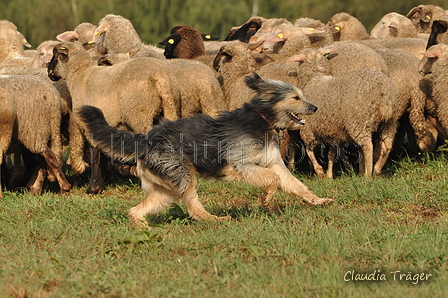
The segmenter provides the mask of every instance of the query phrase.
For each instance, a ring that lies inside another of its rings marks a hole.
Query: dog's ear
[[[251,72],[253,73],[249,76],[246,76],[245,81],[246,85],[250,88],[256,91],[259,90],[260,86],[260,84],[263,84],[264,82],[261,78],[256,72]]]

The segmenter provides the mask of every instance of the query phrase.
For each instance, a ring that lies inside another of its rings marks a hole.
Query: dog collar
[[[272,126],[272,123],[257,109],[253,109],[268,123],[268,124]]]

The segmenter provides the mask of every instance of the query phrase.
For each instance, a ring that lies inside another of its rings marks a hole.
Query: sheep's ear
[[[58,59],[59,60],[64,63],[68,61],[68,57],[69,51],[67,47],[66,48],[64,44],[60,44],[60,45],[55,47],[54,50],[54,57],[55,55]]]
[[[88,41],[90,42],[83,43],[82,45],[84,49],[89,50],[97,46],[99,44],[93,41]]]
[[[79,36],[78,35],[75,31],[67,31],[57,35],[56,38],[58,40],[64,42],[68,42],[72,40],[78,40]]]
[[[426,51],[427,52],[422,53],[423,56],[429,58],[439,58],[441,56],[442,52],[441,50],[436,48],[437,49],[431,49],[431,48]]]
[[[298,54],[300,55],[295,55],[290,57],[287,62],[304,62],[306,60],[306,56],[303,54]]]
[[[219,37],[215,37],[210,35],[211,34],[201,34],[202,36],[203,41],[208,41],[219,40]]]
[[[255,42],[251,43],[248,44],[248,48],[253,51],[260,52],[261,52],[260,46],[263,44],[263,41],[259,42]]]
[[[327,49],[319,49],[319,52],[324,56],[329,59],[334,56],[329,56],[333,53],[335,53],[335,49],[329,48]]]
[[[164,40],[158,43],[161,45],[166,45],[164,46],[173,45],[173,46],[175,45],[180,41],[181,37],[179,34],[173,33],[175,34],[173,34],[169,36]]]
[[[113,64],[112,60],[106,57],[100,57],[97,62],[97,65],[100,66],[112,66]]]
[[[327,32],[324,30],[318,30],[314,28],[310,27],[311,28],[301,28],[302,32],[306,34],[306,35],[319,34]]]
[[[288,31],[283,31],[267,38],[266,41],[269,42],[277,42],[284,41],[289,38],[290,35]]]

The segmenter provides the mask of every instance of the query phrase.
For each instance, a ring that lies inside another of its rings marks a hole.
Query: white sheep
[[[426,85],[425,89],[434,102],[435,107],[434,115],[443,129],[442,134],[444,138],[447,138],[448,132],[448,84],[447,86],[448,76],[447,70],[448,64],[448,45],[444,44],[438,44],[430,47],[424,54],[424,56],[420,62],[419,67],[420,72],[425,75],[422,83]]]
[[[300,85],[308,99],[319,108],[314,119],[306,119],[307,123],[299,132],[306,146],[306,151],[319,178],[325,176],[324,170],[315,157],[314,149],[317,145],[325,143],[330,144],[329,165],[327,173],[328,178],[333,176],[333,164],[338,146],[344,143],[353,143],[359,145],[363,153],[364,160],[360,165],[360,171],[367,177],[371,177],[374,171],[380,173],[390,153],[398,124],[398,118],[393,112],[397,94],[396,89],[390,78],[381,72],[368,70],[353,71],[337,77],[332,76],[330,72],[330,64],[324,54],[329,57],[330,50],[306,49],[290,60],[299,62],[298,73]],[[378,134],[375,145],[373,141],[373,134]]]
[[[170,73],[165,62],[152,58],[142,59],[133,59],[108,67],[96,66],[97,62],[90,59],[90,54],[78,43],[65,42],[55,46],[53,58],[48,67],[50,79],[54,80],[65,79],[73,101],[73,111],[85,104],[96,106],[103,110],[107,120],[111,126],[127,128],[135,132],[149,132],[158,117],[163,116],[171,121],[180,118],[180,108],[179,104],[180,96],[175,79]],[[79,129],[79,121],[75,115],[70,120],[70,147],[71,165],[74,172],[78,174],[85,170],[86,164],[82,159],[83,153],[84,138]],[[87,191],[92,194],[99,191],[99,185],[95,184],[90,186]]]
[[[62,152],[61,129],[62,117],[70,112],[70,103],[65,100],[55,88],[53,84],[45,77],[33,75],[18,75],[16,76],[0,76],[0,120],[0,164],[5,154],[20,152],[18,144],[22,144],[28,150],[39,155],[41,160],[32,179],[28,185],[29,191],[34,194],[40,193],[46,176],[46,165],[58,181],[61,193],[69,192],[71,185],[66,179],[61,169]],[[0,185],[0,197],[2,196]]]
[[[150,57],[164,60],[163,50],[152,45],[144,44],[141,40],[132,24],[129,20],[120,15],[108,14],[100,21],[95,32],[94,31],[93,42],[98,42],[98,52],[103,55],[108,53],[112,54],[132,52],[138,50],[137,57]]]

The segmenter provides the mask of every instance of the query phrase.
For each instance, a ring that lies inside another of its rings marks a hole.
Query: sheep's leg
[[[315,195],[301,182],[291,174],[283,163],[278,162],[269,166],[269,168],[280,178],[280,182],[279,186],[281,190],[291,195],[298,197],[302,199],[306,202],[313,205],[319,205],[331,203],[334,200],[325,198],[320,198]]]
[[[34,195],[39,194],[42,192],[43,184],[45,180],[47,173],[46,167],[45,160],[42,155],[37,155],[38,157],[38,163],[33,174],[29,180],[29,181],[26,188],[28,189],[30,193]]]
[[[75,117],[70,117],[68,130],[70,135],[69,145],[70,153],[68,164],[71,165],[72,170],[75,174],[79,174],[83,173],[88,165],[84,160],[84,151],[85,139],[76,121],[71,118]]]
[[[62,195],[63,194],[67,192],[71,189],[71,185],[67,180],[64,174],[63,173],[61,164],[54,154],[50,149],[45,150],[42,154],[47,164],[53,172],[60,187],[60,191]]]
[[[282,159],[285,160],[287,154],[287,150],[291,139],[289,134],[287,130],[283,130],[279,132],[280,151]]]
[[[331,179],[333,178],[334,167],[334,163],[338,152],[338,148],[337,145],[334,145],[334,146],[330,144],[329,146],[328,157],[328,162],[327,177]]]
[[[375,163],[374,166],[374,170],[377,174],[381,173],[382,169],[384,166],[391,152],[398,124],[397,122],[394,122],[387,126],[387,128],[380,137],[379,146],[379,151],[378,158]]]
[[[100,150],[96,147],[91,146],[90,148],[91,152],[91,174],[89,186],[86,191],[87,194],[98,194],[101,189],[101,185],[102,179],[100,162],[101,158],[100,154]]]
[[[371,139],[369,139],[369,140],[364,143],[366,144],[360,144],[363,155],[364,160],[365,161],[360,163],[360,173],[361,173],[361,169],[363,169],[364,175],[368,178],[372,177],[373,171],[373,144]],[[362,168],[361,166],[362,164],[363,166]]]
[[[318,176],[320,178],[324,178],[325,176],[325,172],[323,168],[318,162],[315,156],[314,149],[314,147],[306,146],[306,151],[315,172]]]
[[[2,186],[1,179],[1,175],[3,163],[3,151],[1,147],[0,148],[0,199],[3,198]]]

